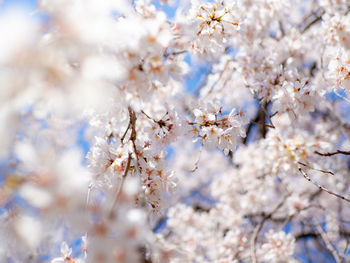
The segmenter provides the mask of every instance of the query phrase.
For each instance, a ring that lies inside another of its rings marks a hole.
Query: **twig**
[[[255,227],[252,238],[251,239],[251,258],[253,263],[257,263],[256,248],[256,244],[258,236],[258,235],[264,224],[268,219],[270,219],[273,214],[282,206],[289,195],[290,194],[288,194],[284,196],[284,197],[275,207],[271,212],[264,216],[264,217],[260,223]]]
[[[211,86],[209,91],[205,94],[203,98],[205,98],[212,93],[215,88],[215,87],[220,81],[223,77],[228,67],[230,62],[232,61],[228,60],[227,60],[223,69],[220,73],[217,79]],[[222,88],[224,88],[231,75],[232,74],[228,74],[228,79],[227,77],[225,81],[224,79],[224,84],[223,82]],[[199,89],[198,94],[199,96],[200,91]],[[207,77],[206,80],[205,85],[207,82]],[[209,75],[210,74],[206,75],[209,76]],[[203,87],[205,86],[204,84]]]
[[[314,72],[317,68],[317,63],[315,60],[310,67],[309,72],[310,70],[310,76],[313,77],[314,77],[315,73],[314,75]]]
[[[280,19],[278,22],[280,31],[281,32],[281,36],[280,39],[282,39],[285,35],[285,31],[282,23]]]
[[[250,123],[260,125],[266,127],[274,129],[276,127],[274,126],[266,123],[256,122],[253,121]]]
[[[312,219],[313,221],[316,227],[316,228],[325,244],[328,250],[330,251],[334,258],[336,262],[337,263],[341,263],[340,257],[338,253],[330,242],[327,236],[323,230],[320,226],[313,217]]]
[[[136,149],[136,143],[135,145],[136,135],[136,115],[131,106],[128,107],[129,115],[129,122],[128,126],[121,139],[122,143],[129,129],[131,128],[131,133],[129,139],[132,143],[135,156],[137,161],[136,165],[138,165],[138,153]],[[127,175],[129,171],[132,158],[132,157],[131,153],[129,153],[126,167],[123,174],[122,179],[120,186],[117,191],[116,196],[113,202],[110,212],[109,216],[113,218],[113,211],[119,199],[124,182]]]
[[[109,216],[112,217],[113,217],[113,211],[115,208],[118,201],[120,197],[121,191],[123,187],[124,182],[130,168],[131,158],[132,160],[131,153],[129,153],[129,154],[126,167],[123,174],[121,183],[116,194],[116,196],[113,202],[110,212]]]
[[[309,249],[307,242],[307,239],[305,238],[303,238],[303,243],[305,250],[306,257],[308,261],[308,263],[312,263],[311,258],[310,252]],[[304,232],[305,225],[302,221],[301,223],[302,227],[302,231]],[[295,237],[297,241],[298,239],[297,235],[296,237]]]
[[[322,17],[325,12],[324,10],[317,10],[314,14],[314,12],[307,17],[306,17],[304,21],[308,22],[306,25],[304,25],[300,26],[302,35],[304,33],[315,24],[320,21]],[[309,22],[307,20],[311,20]],[[313,16],[313,20],[312,18]]]
[[[243,138],[242,143],[245,144],[246,144],[249,136],[252,130],[254,124],[255,125],[260,125],[262,128],[262,134],[263,136],[265,132],[266,134],[266,128],[264,132],[264,128],[268,127],[269,128],[275,128],[275,127],[272,122],[271,118],[277,114],[279,112],[276,112],[271,115],[268,114],[257,98],[257,96],[255,93],[255,98],[259,103],[259,108],[255,116],[254,120],[250,121],[246,130],[246,137]],[[271,124],[269,124],[265,123],[265,118],[266,116],[269,120]]]
[[[350,155],[350,151],[346,151],[338,150],[334,152],[321,153],[317,151],[314,152],[317,154],[323,156],[331,156],[339,154],[348,155]]]
[[[320,234],[319,233],[311,232],[306,232],[302,231],[301,233],[295,235],[295,239],[298,240],[302,239],[315,238],[319,238]],[[339,233],[341,237],[348,238],[346,237],[350,237],[350,232],[346,232],[344,231]]]
[[[277,113],[278,115],[278,111],[275,112],[269,116],[271,118],[275,116]]]
[[[330,171],[319,169],[311,167],[311,166],[301,162],[298,162],[298,164],[302,165],[312,170],[318,171],[324,173],[334,175],[334,173]]]
[[[343,253],[345,256],[349,245],[349,241],[347,237],[346,240],[346,244],[343,251]]]
[[[130,120],[129,119],[129,123],[127,128],[121,138],[121,142],[123,143],[123,141],[129,129],[131,124]]]
[[[263,105],[262,110],[263,111],[265,115],[268,119],[271,125],[271,128],[275,128],[275,126],[274,126],[270,116],[268,112],[267,113],[267,108],[269,103],[265,103],[265,105]],[[266,126],[268,127],[270,126],[267,126],[267,123]]]
[[[263,225],[266,220],[267,219],[263,219],[263,221],[259,224],[258,224],[254,230],[252,239],[251,240],[251,255],[252,261],[253,263],[257,263],[256,248],[256,243],[258,235],[263,226]]]
[[[300,173],[304,176],[305,179],[312,183],[316,186],[321,190],[326,192],[337,197],[350,203],[350,199],[347,198],[339,194],[333,192],[329,190],[323,186],[319,184],[313,180],[300,168],[299,169]]]
[[[259,110],[258,110],[254,119],[255,120],[253,120],[249,123],[247,128],[246,131],[246,135],[243,139],[242,143],[245,144],[246,144],[249,136],[252,130],[254,123],[257,123],[259,121],[260,117]]]
[[[165,57],[174,56],[186,53],[187,52],[189,52],[187,50],[184,50],[180,51],[175,51],[168,53],[164,53],[163,57],[164,56]]]
[[[194,167],[191,171],[191,172],[195,172],[198,168],[198,166],[201,156],[203,145],[202,143],[199,151],[199,153],[198,158],[196,162],[195,161],[195,166]]]
[[[337,90],[334,90],[334,93],[339,97],[343,99],[349,103],[350,103],[350,100],[346,97],[340,94],[340,92],[339,94]]]
[[[146,113],[142,110],[141,109],[141,113],[145,115],[146,117],[154,122],[157,122],[152,118]]]
[[[130,122],[131,132],[130,139],[128,139],[132,142],[133,148],[135,155],[137,162],[138,160],[138,152],[136,148],[136,144],[135,143],[137,134],[136,131],[136,115],[132,108],[129,105],[128,110],[129,110]]]
[[[88,187],[88,189],[86,203],[87,207],[89,204],[90,198],[92,187],[93,189],[93,185],[91,182]]]

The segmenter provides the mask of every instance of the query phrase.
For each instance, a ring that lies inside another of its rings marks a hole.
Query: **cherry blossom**
[[[249,262],[348,262],[349,258],[350,181],[349,177],[350,131],[349,115],[350,71],[350,4],[344,0],[224,0],[220,1],[80,0],[38,0],[34,12],[14,8],[0,10],[0,29],[3,33],[0,40],[0,171],[0,262],[104,263]]]

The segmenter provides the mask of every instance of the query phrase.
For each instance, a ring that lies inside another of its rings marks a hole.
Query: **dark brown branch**
[[[350,199],[347,198],[339,194],[333,192],[329,190],[323,186],[319,184],[313,180],[300,168],[299,169],[300,173],[304,176],[305,179],[312,183],[316,186],[321,190],[326,192],[341,199],[350,203]]]
[[[145,246],[141,246],[143,247],[139,247],[139,252],[141,256],[141,262],[144,263],[152,263],[152,259],[148,257],[147,256],[147,250]]]
[[[316,69],[317,69],[317,63],[315,60],[310,67],[309,72],[310,72],[310,76],[313,77],[314,77]]]
[[[136,115],[132,108],[129,105],[128,109],[129,113],[129,122],[128,127],[122,137],[122,143],[128,131],[131,127],[131,132],[129,140],[130,141],[132,142],[134,152],[136,160],[137,160],[136,165],[138,165],[138,153],[136,149],[136,145],[135,143],[137,134],[136,131]],[[132,157],[132,155],[129,151],[126,168],[125,168],[124,172],[120,186],[117,191],[116,196],[113,202],[109,216],[113,218],[113,211],[120,197],[121,192],[124,184],[125,179],[130,169]],[[137,169],[137,167],[134,168]]]
[[[262,134],[266,134],[266,130],[265,127],[272,128],[272,129],[275,128],[274,126],[266,123],[256,122],[250,122],[253,124],[259,125],[263,127],[264,128],[264,132],[262,132]]]
[[[126,167],[123,174],[122,179],[120,186],[117,191],[116,196],[113,202],[110,212],[109,216],[112,218],[114,214],[113,215],[113,211],[120,197],[121,192],[123,187],[124,182],[130,168],[131,161],[132,157],[130,152],[129,154]]]
[[[332,152],[322,153],[317,151],[313,152],[321,156],[331,156],[339,154],[348,155],[350,155],[350,151],[346,151],[338,150],[334,152]]]
[[[165,57],[174,56],[180,55],[186,53],[187,51],[188,50],[184,50],[180,51],[174,51],[167,53],[166,51],[163,56]]]
[[[130,139],[131,143],[132,141],[133,148],[137,162],[138,162],[138,152],[136,148],[136,144],[135,143],[137,134],[136,131],[136,115],[132,108],[129,106],[128,108],[130,119],[131,132]]]
[[[141,109],[141,113],[145,115],[147,118],[155,123],[157,123],[157,121],[155,120],[142,110]]]
[[[244,137],[242,143],[245,144],[246,144],[249,136],[252,130],[253,125],[259,121],[260,116],[259,111],[258,111],[253,121],[250,122],[247,127],[246,132],[246,137]]]
[[[121,138],[121,142],[123,143],[125,137],[130,127],[131,123],[131,122],[130,120],[127,128]]]
[[[311,166],[301,162],[299,162],[297,163],[308,168],[312,170],[318,171],[324,173],[334,175],[334,173],[330,171],[326,170],[319,169],[311,167]]]
[[[261,124],[260,127],[259,131],[263,139],[264,138],[266,137],[267,130],[265,124],[264,126],[266,117],[267,116],[265,108],[267,107],[267,103],[264,103],[264,105],[260,105],[260,118],[259,116],[260,124]]]
[[[260,130],[260,133],[263,138],[266,136],[267,130],[266,128],[275,128],[271,120],[271,116],[272,118],[277,112],[273,114],[270,116],[267,112],[268,103],[264,103],[264,105],[261,105],[258,99],[257,99],[259,103],[259,108],[256,114],[254,119],[248,124],[246,131],[246,137],[244,138],[242,142],[243,144],[247,144],[247,141],[250,134],[254,125],[259,125],[260,127],[259,132]],[[270,125],[265,122],[266,116],[269,120],[270,121]]]
[[[325,11],[320,9],[313,12],[310,15],[304,19],[305,23],[300,26],[302,35],[304,33],[314,25],[321,20],[323,15],[325,12]]]
[[[316,239],[320,237],[320,233],[312,232],[301,232],[303,233],[295,234],[294,236],[297,241],[302,239],[306,239],[311,238]],[[338,234],[342,237],[350,237],[350,232],[346,231],[342,231]]]

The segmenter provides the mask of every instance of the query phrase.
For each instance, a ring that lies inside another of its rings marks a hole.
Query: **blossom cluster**
[[[217,147],[222,150],[227,154],[230,150],[234,151],[240,137],[245,137],[245,131],[242,126],[245,124],[245,118],[243,112],[237,112],[237,113],[233,110],[227,115],[223,114],[222,109],[213,104],[208,104],[199,108],[194,109],[193,113],[195,117],[194,122],[188,122],[188,125],[190,125],[190,131],[188,132],[190,136],[195,137],[199,136],[203,144],[209,149],[213,149]]]

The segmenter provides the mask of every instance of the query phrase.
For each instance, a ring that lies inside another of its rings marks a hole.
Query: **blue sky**
[[[19,6],[23,8],[32,10],[34,11],[36,3],[36,0],[2,0],[2,4],[0,6],[0,10],[2,10],[6,9],[10,7]]]

